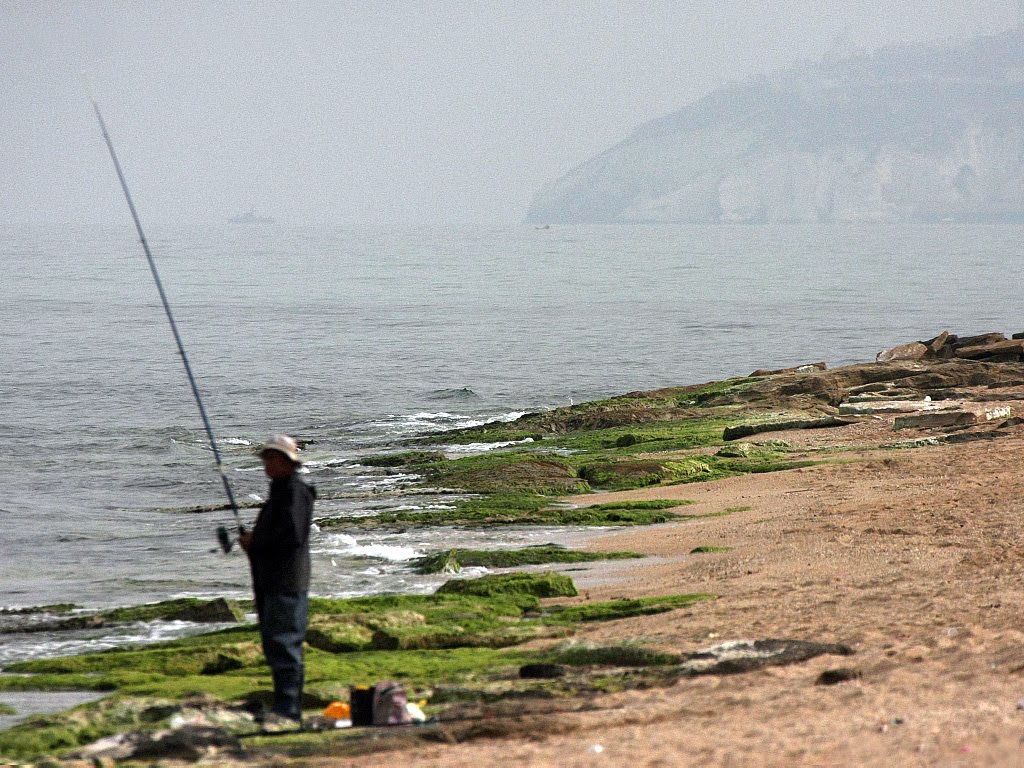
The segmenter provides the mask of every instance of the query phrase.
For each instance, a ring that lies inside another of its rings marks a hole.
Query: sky
[[[515,225],[521,221],[536,190],[625,138],[640,124],[672,112],[724,84],[820,58],[840,40],[870,50],[892,43],[994,34],[1015,26],[1023,0],[627,0],[295,0],[291,2],[112,0],[0,0],[0,224],[122,225],[127,211],[81,75],[88,74],[144,224],[218,223],[251,210],[286,224],[328,226]]]

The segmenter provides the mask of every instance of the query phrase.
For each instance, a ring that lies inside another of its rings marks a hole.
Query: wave
[[[111,627],[109,631],[93,628],[87,630],[65,631],[57,633],[35,633],[26,636],[8,635],[4,644],[0,648],[0,666],[5,666],[14,662],[29,659],[49,658],[89,653],[130,645],[162,642],[196,634],[202,634],[236,625],[232,623],[202,623],[160,620],[123,626]]]
[[[341,555],[351,557],[379,559],[396,562],[404,562],[423,555],[415,547],[377,543],[360,544],[356,538],[346,534],[335,533],[326,535],[325,546],[318,547],[316,551],[330,555]]]
[[[446,454],[475,454],[482,453],[514,445],[520,445],[534,442],[534,438],[526,438],[521,440],[503,441],[488,443],[474,443],[446,445],[441,450]]]
[[[454,413],[446,411],[420,411],[409,414],[391,414],[381,419],[364,425],[390,436],[405,436],[429,432],[440,432],[471,428],[493,423],[510,423],[525,415],[527,411],[512,411],[497,415],[482,416]]]

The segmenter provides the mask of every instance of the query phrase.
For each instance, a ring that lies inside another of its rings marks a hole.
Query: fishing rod
[[[245,533],[236,501],[224,468],[212,427],[208,417],[188,358],[150,248],[123,172],[96,99],[87,80],[86,89],[91,102],[134,223],[166,315],[211,447],[215,460],[235,521],[239,535]],[[217,531],[218,540],[222,550],[226,553],[231,551],[233,542],[226,526],[220,526]]]

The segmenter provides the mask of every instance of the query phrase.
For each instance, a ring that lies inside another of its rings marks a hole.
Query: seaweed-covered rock
[[[626,489],[653,485],[663,481],[669,476],[669,470],[662,463],[651,460],[624,460],[620,461],[602,461],[582,466],[578,474],[593,487],[605,489]]]
[[[489,493],[519,491],[553,494],[578,492],[587,488],[586,482],[579,477],[571,466],[565,462],[549,458],[524,458],[516,460],[507,460],[440,468],[434,467],[432,479],[439,480],[448,486],[463,488],[473,492]]]
[[[570,628],[547,625],[533,621],[507,623],[487,630],[473,630],[458,624],[439,624],[420,627],[405,627],[379,631],[374,634],[373,645],[374,650],[423,650],[464,647],[475,647],[498,648],[516,645],[535,639],[562,637],[572,632]]]
[[[244,618],[244,613],[237,603],[221,598],[217,598],[197,605],[184,606],[179,610],[170,612],[161,618],[170,621],[187,621],[203,623],[241,622]]]
[[[423,614],[410,610],[387,611],[381,614],[315,615],[310,620],[307,632],[307,641],[311,647],[331,652],[348,652],[387,647],[399,648],[397,644],[390,646],[382,639],[403,629],[423,629],[428,622]]]
[[[418,558],[412,562],[417,573],[456,573],[464,567],[510,568],[526,565],[536,565],[550,563],[588,562],[597,560],[639,558],[644,556],[633,552],[589,552],[572,550],[553,544],[548,544],[508,550],[463,550],[451,549]]]
[[[520,594],[531,595],[540,598],[574,596],[578,594],[576,587],[571,577],[556,573],[533,574],[529,573],[512,573],[509,574],[490,575],[474,579],[459,579],[446,582],[437,589],[437,594],[458,594],[491,597]]]

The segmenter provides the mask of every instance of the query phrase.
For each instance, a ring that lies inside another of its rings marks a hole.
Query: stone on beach
[[[944,331],[930,340],[905,343],[877,353],[876,362],[889,362],[907,360],[949,359],[954,357],[964,359],[998,362],[1019,362],[1024,354],[1024,339],[1021,334],[1014,334],[1014,339],[1008,339],[1001,331],[961,337]]]
[[[978,421],[978,416],[974,412],[963,410],[946,410],[897,416],[894,421],[894,429],[947,427],[975,425]]]
[[[879,353],[876,357],[876,361],[881,362],[887,362],[897,360],[917,360],[925,358],[928,354],[930,350],[926,345],[920,342],[911,342],[911,343],[900,345]]]

